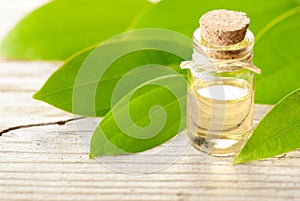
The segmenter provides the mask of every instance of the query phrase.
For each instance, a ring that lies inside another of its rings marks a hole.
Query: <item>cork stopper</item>
[[[215,46],[228,46],[236,44],[242,42],[245,37],[248,28],[250,23],[250,20],[244,12],[231,11],[222,9],[223,10],[214,10],[209,12],[205,14],[200,18],[200,22],[201,36],[209,43]]]

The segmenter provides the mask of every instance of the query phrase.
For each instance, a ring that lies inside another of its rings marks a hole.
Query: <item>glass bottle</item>
[[[234,155],[239,151],[252,132],[253,122],[254,96],[254,73],[260,73],[260,69],[254,66],[252,62],[253,55],[254,37],[253,33],[248,29],[244,40],[240,43],[228,46],[215,46],[205,41],[201,36],[201,29],[199,28],[194,33],[193,39],[194,43],[194,51],[192,61],[186,61],[181,64],[182,68],[188,69],[187,110],[187,135],[190,142],[194,147],[206,153],[218,156]]]

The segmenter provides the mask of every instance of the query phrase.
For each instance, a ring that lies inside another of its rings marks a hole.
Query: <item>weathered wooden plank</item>
[[[81,143],[74,124],[70,123],[62,126],[55,125],[43,127],[33,127],[10,132],[1,137],[0,182],[0,195],[3,200],[117,200],[179,200],[216,200],[220,199],[233,200],[291,200],[300,198],[299,174],[299,155],[294,152],[286,156],[287,161],[280,158],[267,160],[248,165],[231,166],[230,162],[233,158],[219,158],[209,157],[204,160],[199,160],[200,153],[196,150],[190,149],[175,164],[169,165],[167,169],[154,174],[137,176],[117,173],[105,167],[96,161],[87,159],[87,153]],[[130,166],[123,160],[109,162],[125,166]],[[162,158],[161,163],[167,163],[168,154],[164,157],[157,155]],[[257,111],[267,110],[271,107],[259,106]],[[261,116],[263,112],[256,112],[257,121]],[[180,147],[181,140],[174,147]],[[85,132],[92,132],[89,127]],[[155,165],[149,160],[149,165]]]
[[[127,196],[128,200],[136,199],[143,200],[154,199],[161,200],[169,200],[178,199],[177,195],[179,191],[185,200],[208,200],[209,196],[213,200],[221,199],[232,200],[247,200],[251,198],[257,200],[289,200],[298,199],[300,190],[299,182],[299,157],[296,152],[288,154],[285,160],[281,158],[267,160],[247,165],[230,166],[230,158],[220,158],[210,157],[203,161],[198,160],[200,153],[192,148],[179,161],[163,171],[154,174],[137,176],[124,174],[119,174],[108,169],[93,160],[88,160],[86,153],[82,147],[78,146],[78,135],[69,132],[65,135],[63,130],[70,131],[74,127],[68,124],[64,126],[52,126],[40,128],[34,132],[35,128],[31,128],[23,130],[18,130],[3,136],[1,146],[5,151],[9,146],[4,147],[5,139],[15,136],[19,139],[28,133],[29,137],[21,142],[15,144],[15,150],[21,147],[20,153],[28,149],[25,159],[14,156],[15,152],[9,150],[5,155],[1,154],[0,176],[1,196],[7,200],[24,200],[28,199],[39,200],[43,194],[43,200],[53,200],[57,199],[68,200],[117,200]],[[37,157],[32,158],[31,149],[22,148],[24,142],[31,145]],[[69,143],[68,152],[64,154],[67,150],[65,146],[51,146],[52,143],[62,145],[67,141]],[[35,140],[47,140],[39,145],[32,141],[35,135]],[[57,152],[49,158],[43,158],[53,152]],[[60,130],[60,132],[51,137],[55,130]],[[9,160],[10,157],[15,157],[14,161]],[[4,155],[8,159],[6,164]],[[40,145],[42,150],[37,149]],[[156,195],[153,199],[151,195]],[[65,127],[71,126],[71,129]]]
[[[34,92],[39,89],[51,74],[59,67],[60,63],[31,62],[21,62],[1,60],[0,65],[0,72],[1,76],[0,87],[0,130],[15,126],[47,122],[53,122],[73,118],[76,116],[61,111],[41,102],[31,99]]]

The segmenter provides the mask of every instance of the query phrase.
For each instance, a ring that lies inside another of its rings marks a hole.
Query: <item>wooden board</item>
[[[184,134],[180,134],[177,139],[170,143],[141,154],[130,156],[106,157],[99,160],[89,160],[87,148],[82,143],[82,139],[88,139],[98,122],[92,119],[74,120],[75,116],[61,111],[41,102],[31,99],[32,94],[46,81],[48,76],[58,68],[60,63],[31,62],[9,61],[0,59],[0,132],[6,130],[0,138],[0,200],[6,201],[23,200],[56,200],[81,201],[88,200],[92,201],[101,200],[105,201],[116,200],[175,200],[179,201],[196,200],[224,200],[228,201],[255,200],[300,200],[300,152],[294,152],[271,159],[255,162],[243,165],[231,165],[232,157],[218,158],[205,155],[187,145]],[[28,1],[17,0],[5,1],[1,0],[0,13],[1,30],[2,34],[24,14],[45,1],[33,1],[27,5]],[[271,107],[270,106],[256,105],[255,110],[255,123],[257,123]],[[138,169],[141,174],[132,174]]]

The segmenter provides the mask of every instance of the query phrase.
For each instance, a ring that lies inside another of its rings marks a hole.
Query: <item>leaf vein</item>
[[[261,39],[263,35],[264,35],[269,31],[276,25],[288,18],[294,15],[295,15],[300,12],[300,5],[287,11],[282,14],[271,21],[257,34],[256,39],[256,43]]]
[[[288,127],[280,132],[276,134],[270,138],[269,139],[269,140],[264,142],[261,144],[257,146],[253,149],[252,150],[253,152],[257,151],[260,147],[262,147],[266,144],[273,140],[274,139],[278,138],[279,137],[285,133],[289,130],[290,130],[300,125],[300,122],[296,123],[295,125]]]

